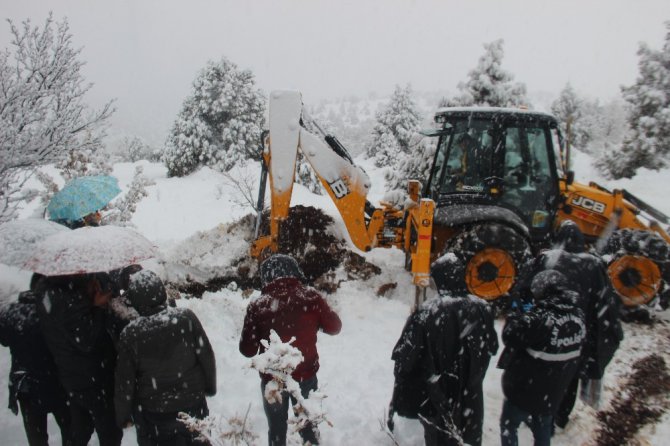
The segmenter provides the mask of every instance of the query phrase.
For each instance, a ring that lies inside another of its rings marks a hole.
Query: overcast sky
[[[28,17],[40,25],[50,10],[58,21],[67,16],[76,45],[83,47],[82,57],[87,63],[84,74],[94,85],[90,101],[98,104],[109,97],[118,99],[114,128],[155,141],[163,139],[197,73],[209,61],[225,57],[254,72],[259,87],[266,91],[285,88],[302,90],[305,102],[350,95],[366,96],[371,90],[386,96],[395,85],[410,83],[416,91],[455,90],[457,83],[465,78],[483,52],[482,44],[502,37],[505,41],[503,66],[532,91],[556,94],[568,81],[582,94],[607,100],[619,95],[619,86],[633,83],[638,73],[636,49],[641,41],[659,50],[666,32],[664,21],[670,20],[670,0],[460,0],[210,0],[0,0],[2,15],[18,23]],[[4,22],[0,28],[0,47],[9,47],[9,25]]]

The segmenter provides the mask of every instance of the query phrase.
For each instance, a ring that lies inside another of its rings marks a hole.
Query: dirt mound
[[[347,249],[345,241],[334,236],[331,230],[333,219],[314,207],[296,206],[290,209],[288,218],[281,224],[279,239],[279,252],[293,257],[297,260],[305,275],[309,284],[324,292],[335,292],[342,280],[365,280],[381,272],[380,268],[368,262],[361,256]],[[234,271],[228,273],[224,276],[210,278],[205,284],[194,281],[171,285],[180,292],[199,297],[206,291],[214,292],[228,286],[233,282],[241,289],[260,289],[257,261],[247,255],[234,261]],[[261,224],[261,233],[270,233],[267,214]],[[253,219],[246,218],[234,224],[239,225],[249,225],[252,232],[254,223]],[[342,265],[347,279],[338,278],[335,272]]]
[[[341,281],[336,279],[335,272],[342,264],[347,274],[347,280],[366,279],[381,272],[380,268],[368,262],[361,256],[347,249],[344,240],[336,238],[329,229],[334,222],[332,218],[314,207],[296,206],[290,209],[288,218],[280,227],[279,246],[279,252],[293,256],[298,262],[310,284],[325,292],[332,292],[338,288]],[[267,221],[261,226],[267,231]]]
[[[632,373],[624,385],[616,393],[609,409],[598,412],[597,416],[600,426],[596,432],[595,444],[599,446],[616,446],[628,443],[642,426],[658,421],[670,406],[670,376],[665,360],[656,353],[636,361],[632,368]]]

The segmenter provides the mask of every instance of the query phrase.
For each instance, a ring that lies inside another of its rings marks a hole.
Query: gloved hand
[[[528,303],[523,303],[521,306],[522,312],[526,313],[527,312],[531,310],[533,306],[533,303],[531,302],[526,302]]]

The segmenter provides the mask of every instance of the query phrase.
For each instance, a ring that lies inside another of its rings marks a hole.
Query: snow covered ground
[[[321,367],[318,377],[323,392],[328,396],[324,404],[333,426],[320,427],[324,445],[393,445],[393,441],[381,428],[391,394],[393,381],[391,351],[409,313],[414,294],[409,274],[402,268],[404,257],[400,251],[376,249],[364,255],[367,260],[381,267],[383,273],[368,280],[345,282],[328,300],[341,316],[344,328],[338,336],[319,335]],[[204,241],[218,225],[232,222],[249,213],[249,209],[237,205],[241,200],[238,192],[227,184],[223,176],[209,169],[203,169],[185,178],[167,178],[163,165],[142,162],[144,173],[157,183],[148,188],[149,196],[141,202],[133,221],[139,231],[157,245],[162,259],[147,262],[145,266],[165,275],[165,263],[195,255],[203,249],[194,241],[182,245],[184,240],[200,233]],[[249,412],[247,427],[258,435],[258,444],[265,444],[267,427],[261,404],[260,383],[256,372],[249,368],[249,360],[239,353],[237,346],[248,298],[233,286],[215,293],[205,293],[202,299],[179,300],[178,305],[191,308],[201,320],[209,336],[216,354],[218,373],[218,394],[209,400],[210,411],[228,418]],[[654,327],[626,325],[626,338],[606,376],[604,395],[606,401],[629,371],[633,360],[651,352],[661,353],[670,361],[669,327],[662,324]],[[624,187],[670,215],[666,188],[670,180],[670,171],[655,172],[644,171],[631,180],[612,183],[597,177],[591,168],[588,157],[579,155],[574,159],[578,180],[594,180],[611,187]],[[501,371],[495,368],[495,357],[485,380],[485,412],[484,445],[499,444],[498,423],[502,402],[500,385]],[[553,438],[556,445],[587,444],[597,426],[593,410],[578,402],[571,425]],[[25,443],[21,419],[2,409],[0,413],[0,443],[4,445],[20,445]],[[341,220],[329,198],[312,195],[297,185],[293,204],[311,205],[322,209],[335,218],[335,229],[346,239]],[[0,265],[0,296],[27,287],[29,273]],[[422,430],[418,422],[396,418],[396,440],[399,445],[423,445]],[[670,416],[665,416],[658,424],[644,429],[638,436],[642,444],[665,445],[670,437]],[[221,265],[246,247],[238,241],[231,240],[207,257],[198,257],[198,264]],[[362,161],[372,180],[371,199],[378,200],[383,194],[383,174]],[[0,402],[7,397],[8,349],[0,349]],[[131,182],[135,164],[116,164],[114,172],[124,190]],[[375,292],[380,285],[396,281],[397,287],[385,297],[376,297]],[[123,445],[135,444],[134,429],[126,429]],[[521,429],[521,444],[532,444],[529,430]],[[50,422],[50,431],[57,436],[54,422]],[[297,444],[298,435],[293,434],[290,442]]]

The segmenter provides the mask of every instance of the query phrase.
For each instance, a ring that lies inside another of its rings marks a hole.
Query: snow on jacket
[[[526,313],[509,313],[502,335],[505,348],[498,365],[505,369],[502,380],[502,386],[505,397],[518,407],[532,414],[553,414],[557,409],[569,384],[579,369],[581,351],[586,335],[586,330],[583,313],[576,303],[579,297],[575,291],[548,289],[546,294]]]
[[[304,359],[297,367],[291,376],[297,381],[304,381],[315,376],[319,368],[319,359],[316,345],[317,333],[320,329],[333,336],[341,331],[341,321],[337,314],[331,309],[323,297],[313,289],[303,286],[299,279],[292,277],[283,277],[273,281],[263,288],[263,294],[248,305],[239,346],[240,352],[249,358],[265,350],[260,341],[269,338],[271,330],[275,330],[283,342],[287,342],[294,336],[293,346],[300,350]],[[266,381],[270,377],[262,376]]]
[[[582,355],[581,374],[587,379],[601,379],[606,366],[611,360],[623,337],[623,332],[619,319],[619,310],[620,302],[611,285],[604,261],[600,258],[587,252],[583,236],[577,225],[568,220],[560,226],[556,236],[556,248],[543,252],[536,260],[532,269],[533,273],[551,269],[561,272],[567,279],[573,290],[579,293],[578,304],[584,313],[587,329],[587,336]]]
[[[118,345],[118,357],[115,378],[115,408],[118,425],[123,425],[130,419],[134,407],[139,406],[145,411],[163,413],[184,410],[201,402],[205,396],[213,396],[216,392],[216,369],[214,353],[204,329],[195,314],[189,309],[160,306],[155,309],[155,314],[141,316],[129,323],[122,331]]]
[[[444,297],[429,300],[410,316],[392,353],[392,358],[395,362],[395,380],[392,408],[398,414],[409,418],[442,416],[453,421],[463,437],[476,444],[481,442],[481,425],[483,418],[483,401],[482,384],[491,356],[497,352],[498,342],[490,309],[486,302],[471,296],[459,298]]]
[[[28,290],[19,295],[18,300],[0,309],[0,344],[10,348],[11,358],[11,366],[9,378],[9,407],[16,415],[18,411],[17,400],[18,395],[29,398],[32,404],[36,404],[48,410],[57,404],[63,404],[66,397],[58,379],[58,375],[55,363],[44,339],[39,323],[36,300],[34,294]]]
[[[83,277],[63,276],[43,279],[37,286],[35,291],[38,301],[38,313],[42,330],[47,344],[57,366],[62,385],[68,391],[74,391],[111,386],[116,355],[112,340],[106,329],[106,311],[93,305],[92,299],[83,291],[87,280]]]

